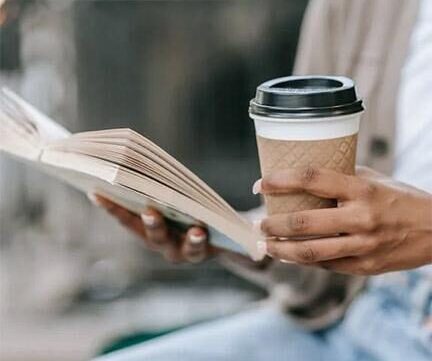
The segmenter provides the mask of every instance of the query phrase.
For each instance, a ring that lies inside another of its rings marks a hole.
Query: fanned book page
[[[87,193],[94,192],[102,195],[136,213],[140,213],[148,206],[156,208],[176,226],[185,228],[200,221],[208,226],[211,242],[218,246],[242,253],[247,253],[254,261],[264,258],[265,250],[258,247],[261,236],[254,231],[250,223],[243,218],[220,196],[196,175],[170,155],[148,139],[130,129],[118,129],[94,131],[72,134],[9,90],[3,88],[0,97],[0,150],[32,163],[52,175]]]

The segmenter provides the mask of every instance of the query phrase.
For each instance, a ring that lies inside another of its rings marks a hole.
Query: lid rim
[[[318,117],[330,117],[358,113],[364,111],[364,108],[362,104],[362,100],[358,100],[354,103],[344,104],[336,106],[315,108],[311,107],[295,108],[290,108],[290,109],[279,107],[267,106],[259,104],[251,100],[249,108],[249,114],[263,115],[272,118],[295,118]]]
[[[257,87],[255,98],[250,101],[249,106],[249,112],[252,114],[263,115],[269,117],[280,118],[284,117],[289,118],[321,117],[336,116],[347,114],[353,114],[364,110],[361,99],[359,99],[356,93],[354,81],[352,79],[342,76],[332,76],[310,75],[308,76],[292,76],[284,77],[268,80]]]

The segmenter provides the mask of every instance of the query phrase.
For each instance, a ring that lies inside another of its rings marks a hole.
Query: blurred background
[[[290,74],[306,0],[182,1],[0,0],[0,85],[9,87],[73,132],[118,127],[130,127],[149,137],[189,167],[213,187],[237,209],[246,210],[258,205],[259,199],[250,194],[251,184],[259,175],[253,128],[247,114],[248,104],[257,85],[267,79]],[[233,275],[213,261],[200,265],[169,265],[158,256],[146,251],[138,240],[100,210],[93,207],[83,195],[40,173],[1,155],[0,160],[0,360],[10,361],[65,360],[85,360],[102,350],[171,329],[233,313],[266,297],[264,291]]]

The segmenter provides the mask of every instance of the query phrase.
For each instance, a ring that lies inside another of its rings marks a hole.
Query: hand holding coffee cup
[[[347,77],[311,76],[292,76],[270,80],[257,87],[256,97],[250,102],[249,116],[254,120],[262,176],[266,176],[275,171],[294,168],[305,168],[305,177],[311,176],[307,169],[325,168],[348,174],[354,174],[357,141],[360,119],[363,109],[362,102],[357,96],[353,81]],[[268,215],[320,208],[336,207],[335,201],[302,192],[289,194],[281,193],[264,195]]]

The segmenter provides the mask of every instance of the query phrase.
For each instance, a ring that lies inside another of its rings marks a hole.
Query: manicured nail
[[[204,234],[198,235],[194,234],[190,234],[189,237],[190,243],[194,244],[195,245],[199,245],[203,243],[206,239],[206,235]]]
[[[261,193],[262,187],[262,179],[257,180],[253,185],[252,190],[252,192],[255,196],[256,195],[260,193]]]
[[[267,244],[265,240],[261,240],[257,242],[257,248],[259,252],[259,253],[264,255],[267,254]]]
[[[254,220],[252,224],[252,226],[253,230],[257,233],[262,233],[261,228],[261,226],[262,220]]]
[[[142,213],[141,216],[141,218],[145,226],[150,227],[154,226],[156,223],[156,218],[152,215],[144,213]]]
[[[88,192],[87,195],[88,199],[90,200],[93,205],[94,203],[94,205],[99,207],[103,205],[101,203],[100,201],[96,195],[92,192]]]

